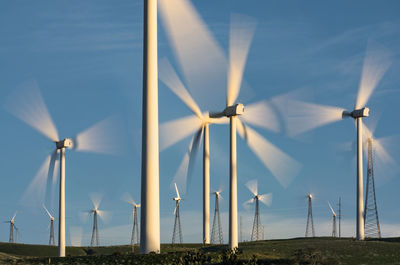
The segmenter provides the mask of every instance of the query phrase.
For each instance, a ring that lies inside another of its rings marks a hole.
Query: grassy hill
[[[67,258],[57,258],[57,248],[49,246],[21,244],[0,243],[0,264],[200,264],[204,263],[209,264],[380,264],[400,264],[400,238],[392,238],[377,240],[368,240],[359,242],[349,238],[333,239],[335,238],[301,238],[281,240],[271,240],[240,243],[238,254],[234,254],[226,250],[227,245],[219,245],[203,246],[199,244],[185,244],[181,246],[174,246],[167,244],[161,245],[161,254],[152,254],[146,255],[132,254],[130,246],[91,247],[67,247]]]

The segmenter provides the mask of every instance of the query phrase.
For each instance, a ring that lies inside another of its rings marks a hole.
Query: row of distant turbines
[[[229,173],[229,246],[232,250],[238,247],[237,157],[237,133],[283,187],[287,187],[299,172],[301,168],[300,163],[271,143],[249,125],[255,126],[275,132],[279,132],[279,126],[274,109],[265,100],[244,106],[237,100],[242,86],[243,75],[247,57],[255,29],[255,22],[247,17],[233,16],[230,31],[228,57],[224,52],[188,0],[168,0],[160,1],[162,20],[166,27],[168,37],[173,47],[175,55],[185,77],[185,83],[181,81],[176,72],[165,58],[158,68],[157,39],[157,0],[144,0],[143,106],[142,129],[142,155],[140,243],[141,253],[160,252],[159,151],[164,149],[193,134],[193,139],[181,165],[175,180],[183,179],[185,190],[190,180],[196,154],[203,136],[203,244],[210,244],[210,215],[209,211],[210,177],[210,157],[209,124],[229,124],[230,146]],[[45,159],[41,173],[46,172],[46,179],[39,173],[28,189],[29,193],[46,194],[45,188],[48,181],[57,180],[56,170],[59,169],[58,248],[58,256],[65,257],[65,182],[66,150],[106,153],[110,152],[103,136],[105,128],[111,127],[109,118],[70,138],[60,138],[43,100],[35,84],[30,84],[30,89],[11,96],[6,107],[14,115],[44,135],[55,145],[54,151]],[[363,137],[373,138],[372,132],[363,125],[362,119],[369,116],[369,110],[366,105],[373,91],[390,65],[380,59],[379,54],[367,52],[358,93],[354,108],[350,112],[340,108],[302,102],[292,99],[285,100],[281,105],[283,114],[288,114],[287,124],[290,132],[299,133],[348,117],[352,118],[356,121],[357,133],[357,211],[356,239],[364,240],[363,175],[362,157]],[[195,115],[170,122],[161,125],[160,136],[162,147],[159,146],[158,99],[158,78],[176,94]],[[212,96],[217,91],[225,91],[226,100],[220,100],[220,105],[226,106],[218,111],[202,111],[184,84],[193,92],[206,91]],[[214,68],[222,65],[227,74],[226,88],[218,84],[199,87],[199,81],[212,80],[213,74],[220,74],[219,69]],[[382,146],[374,139],[376,150],[383,151]],[[253,199],[258,206],[258,193]],[[177,208],[181,197],[177,196],[176,203]],[[96,243],[96,232],[92,238]]]

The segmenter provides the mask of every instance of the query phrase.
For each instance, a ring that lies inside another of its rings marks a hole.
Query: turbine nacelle
[[[343,118],[347,117],[351,117],[355,119],[357,118],[368,117],[369,115],[369,108],[366,107],[359,109],[351,111],[353,112],[343,111],[342,116]]]
[[[308,194],[307,197],[310,199],[312,199],[312,194]]]
[[[69,138],[64,138],[66,139],[56,142],[56,145],[57,149],[68,148],[72,148],[73,146],[73,140]]]
[[[210,113],[210,118],[215,118],[226,117],[230,117],[238,115],[242,115],[244,112],[244,105],[240,103],[233,105],[225,108],[223,112],[215,113]]]

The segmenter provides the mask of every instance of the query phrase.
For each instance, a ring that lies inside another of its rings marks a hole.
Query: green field
[[[336,264],[400,264],[400,238],[390,238],[378,240],[368,240],[360,242],[347,238],[336,239],[323,237],[321,238],[303,238],[280,240],[271,240],[241,243],[239,247],[238,255],[226,250],[227,245],[219,245],[203,246],[199,244],[185,244],[181,246],[173,246],[169,244],[163,244],[161,248],[161,254],[152,254],[146,255],[132,254],[130,246],[91,247],[67,247],[67,258],[56,258],[57,247],[38,245],[0,243],[0,264],[205,264]]]

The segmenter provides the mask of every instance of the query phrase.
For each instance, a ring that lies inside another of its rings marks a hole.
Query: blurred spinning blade
[[[176,193],[177,198],[180,199],[181,198],[177,187],[176,183],[174,183],[175,187]]]
[[[91,195],[90,193],[90,198],[92,202],[94,209],[98,209],[102,200],[102,196],[101,195],[96,193],[92,193]]]
[[[242,82],[244,69],[249,50],[250,45],[252,41],[255,30],[256,25],[255,21],[248,17],[235,14],[231,16],[230,42],[229,43],[229,68],[228,72],[227,95],[227,106],[233,105],[237,98],[239,94],[240,88]]]
[[[330,203],[328,201],[328,204],[330,208],[333,215],[336,216],[336,214],[333,209]]]
[[[245,184],[246,186],[250,191],[253,195],[253,196],[257,196],[258,194],[258,184],[257,180],[251,180],[249,181]]]
[[[243,203],[243,207],[246,209],[249,209],[250,204],[254,202],[254,198],[252,198],[248,200]]]
[[[113,154],[115,155],[122,151],[121,150],[122,145],[120,142],[121,138],[119,134],[121,126],[120,122],[115,116],[111,116],[95,124],[89,128],[82,132],[78,134],[74,140],[74,148],[76,151],[87,152],[99,153],[106,154]]]
[[[29,125],[49,139],[54,142],[59,139],[57,130],[42,97],[36,81],[31,81],[23,84],[21,88],[17,90],[9,96],[6,102],[5,106],[6,110]]]
[[[237,118],[237,129],[240,136],[245,139],[250,148],[270,171],[282,186],[286,188],[300,171],[301,164],[286,154],[278,148],[268,141],[255,131],[248,126],[245,127],[243,123]]]
[[[160,126],[160,151],[161,151],[176,143],[197,131],[201,126],[201,122],[196,115],[192,115],[163,123]]]
[[[373,42],[369,41],[366,54],[364,61],[363,66],[359,88],[355,106],[355,110],[364,107],[367,103],[371,95],[378,84],[391,64],[390,58],[390,54],[387,50]]]
[[[137,205],[136,204],[134,200],[130,194],[126,192],[126,193],[123,194],[122,199],[124,201],[132,205],[133,206]]]
[[[260,201],[266,205],[267,206],[271,206],[272,202],[272,193],[268,193],[268,194],[259,195],[259,201]]]
[[[245,106],[245,112],[239,117],[248,124],[249,124],[273,131],[274,132],[280,132],[280,125],[275,112],[269,105],[266,101],[258,101],[260,102],[253,103]]]

